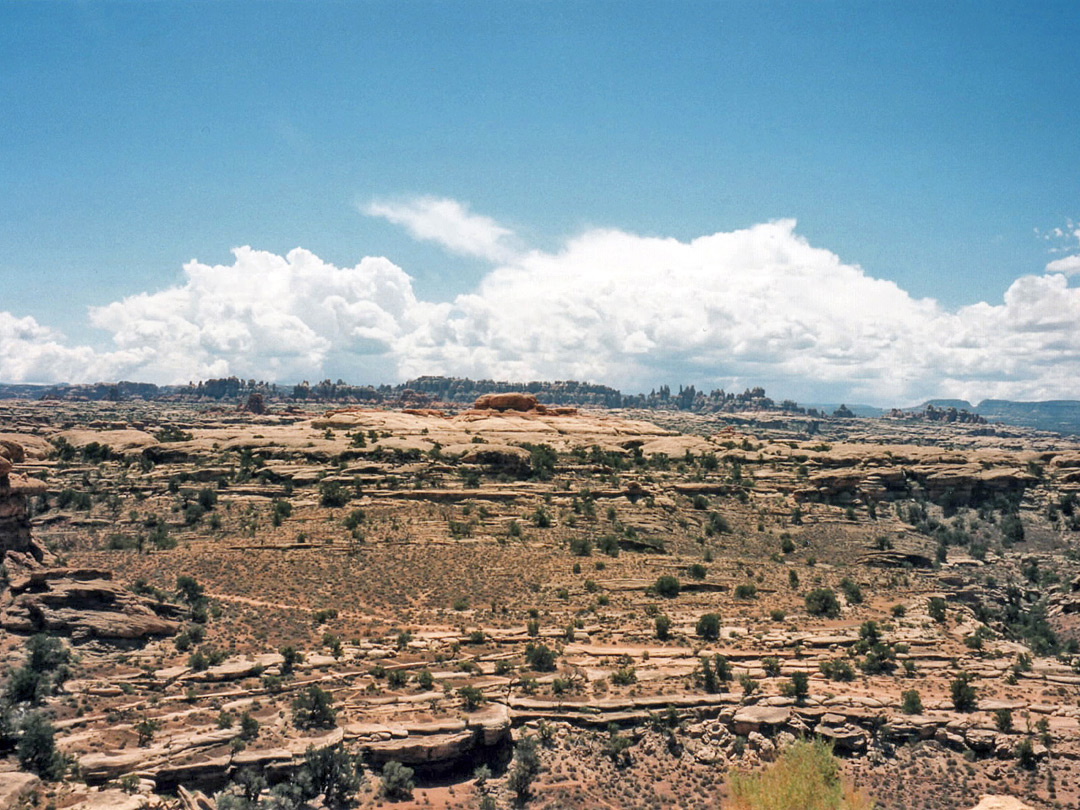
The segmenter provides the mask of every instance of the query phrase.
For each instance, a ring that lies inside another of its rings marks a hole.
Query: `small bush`
[[[525,655],[526,661],[530,669],[541,672],[547,672],[556,670],[556,657],[555,652],[543,644],[529,644],[526,648]]]
[[[831,680],[848,682],[853,681],[855,677],[855,673],[854,669],[849,662],[843,659],[823,660],[819,666],[824,676]]]
[[[716,640],[719,636],[721,621],[720,615],[716,613],[709,613],[701,615],[698,620],[695,628],[697,635],[706,640]]]
[[[671,620],[667,615],[660,615],[655,618],[655,633],[658,640],[666,640],[670,637]]]
[[[320,484],[320,505],[325,508],[338,508],[343,507],[348,503],[349,495],[347,491],[340,483],[333,481],[325,481]]]
[[[1013,729],[1013,720],[1011,710],[1005,708],[995,710],[994,714],[995,722],[998,731],[1005,733],[1010,733]]]
[[[743,599],[745,600],[757,598],[757,586],[753,583],[741,583],[735,587],[734,596],[737,599]]]
[[[297,696],[292,705],[294,726],[301,729],[320,728],[329,728],[335,725],[336,715],[331,694],[312,684]]]
[[[1033,742],[1031,737],[1026,737],[1016,746],[1016,754],[1019,766],[1027,770],[1035,770],[1037,763]]]
[[[457,695],[461,698],[465,712],[470,712],[474,711],[486,701],[482,691],[476,687],[466,685],[457,690]]]
[[[954,707],[957,711],[964,712],[973,711],[977,706],[977,689],[971,685],[972,675],[962,671],[950,684],[950,693]]]
[[[817,588],[808,593],[805,598],[806,611],[811,615],[832,618],[837,618],[840,614],[840,605],[835,593],[830,588]]]
[[[809,695],[809,679],[806,673],[802,672],[793,672],[790,681],[781,686],[781,694],[785,696],[794,698],[796,702],[801,705]]]
[[[830,746],[821,740],[794,742],[784,750],[777,761],[763,771],[750,774],[733,774],[730,781],[733,810],[851,810],[871,810],[873,804],[843,780],[838,762],[833,755]]]
[[[840,581],[840,587],[844,594],[849,604],[860,604],[863,600],[863,595],[860,587],[856,582],[846,577]]]
[[[944,623],[946,619],[946,603],[944,598],[940,597],[930,597],[928,604],[928,612],[931,619],[938,623]]]
[[[396,761],[389,761],[384,765],[382,773],[382,783],[381,787],[383,795],[390,800],[395,801],[411,799],[415,784],[413,778],[414,770]]]
[[[912,689],[904,692],[902,696],[902,705],[901,709],[904,714],[921,714],[923,710],[920,694],[917,690]]]
[[[678,579],[672,575],[662,575],[655,582],[653,589],[657,595],[666,598],[676,598],[679,594],[681,589],[681,585]]]
[[[62,778],[67,764],[63,756],[55,748],[55,731],[48,719],[38,712],[32,712],[26,716],[21,725],[21,735],[18,742],[16,752],[21,766],[47,780],[58,780]]]

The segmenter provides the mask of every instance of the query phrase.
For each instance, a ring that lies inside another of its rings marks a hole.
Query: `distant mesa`
[[[536,410],[539,404],[536,396],[528,393],[513,392],[509,393],[485,394],[477,398],[474,404],[474,409],[478,410],[515,411],[527,411]]]
[[[573,415],[577,413],[577,409],[572,407],[549,407],[539,403],[537,398],[534,394],[519,392],[485,394],[477,398],[474,403],[473,409],[479,411],[492,411],[505,412],[510,411],[548,415]]]

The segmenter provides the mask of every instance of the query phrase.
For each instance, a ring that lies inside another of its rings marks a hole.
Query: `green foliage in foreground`
[[[873,803],[846,784],[840,775],[840,766],[829,745],[819,739],[812,742],[798,741],[786,748],[776,762],[761,772],[749,774],[734,774],[730,781],[730,791],[733,802],[733,810],[873,810]]]

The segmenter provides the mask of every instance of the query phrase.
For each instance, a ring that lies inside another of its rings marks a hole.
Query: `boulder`
[[[850,724],[832,725],[822,722],[817,725],[814,731],[816,735],[832,742],[835,750],[851,754],[860,755],[865,752],[869,741],[869,734],[860,727]]]
[[[469,758],[477,748],[478,736],[471,729],[456,733],[424,735],[410,735],[403,739],[362,743],[360,747],[376,766],[380,767],[392,759],[408,766],[417,765],[451,764]]]
[[[506,411],[511,410],[524,412],[537,409],[538,401],[534,395],[526,393],[500,393],[483,395],[476,400],[473,406],[475,410],[487,410]]]
[[[55,568],[32,571],[28,576],[12,582],[10,588],[11,600],[0,614],[0,625],[10,632],[29,633],[44,631],[61,635],[117,639],[140,639],[157,635],[173,635],[179,631],[179,622],[163,616],[177,615],[180,608],[136,595],[111,580],[111,573],[94,569]]]
[[[742,707],[736,711],[733,720],[735,733],[742,736],[748,735],[752,732],[768,732],[776,729],[786,724],[791,716],[791,707],[783,706],[754,705]]]
[[[0,775],[0,810],[12,810],[23,805],[25,800],[40,783],[40,778],[33,774],[24,772],[5,772]]]

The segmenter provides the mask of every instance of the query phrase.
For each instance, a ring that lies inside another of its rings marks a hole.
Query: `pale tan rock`
[[[139,810],[145,806],[147,798],[134,794],[128,794],[120,790],[110,789],[89,793],[83,800],[76,804],[67,806],[67,810]]]
[[[999,795],[984,795],[978,804],[970,810],[1034,810],[1031,807],[1015,797]]]
[[[111,580],[111,573],[92,569],[61,569],[37,570],[24,579],[12,582],[10,588],[12,599],[0,615],[0,624],[9,631],[27,633],[44,630],[61,635],[78,635],[106,638],[138,639],[156,635],[172,635],[179,631],[179,622],[163,617],[152,608],[170,612],[176,609],[136,595]]]
[[[778,727],[787,723],[791,716],[791,707],[783,706],[754,705],[742,707],[735,712],[734,719],[735,732],[740,735],[746,736],[751,732],[760,732],[763,728]]]
[[[147,447],[159,444],[158,440],[150,434],[139,430],[71,430],[61,433],[60,437],[76,448],[81,448],[94,442],[103,445],[108,445],[113,451],[124,453],[139,451]]]
[[[40,783],[40,778],[34,774],[23,772],[5,772],[0,774],[0,810],[11,810],[22,805],[24,799],[31,794]]]

